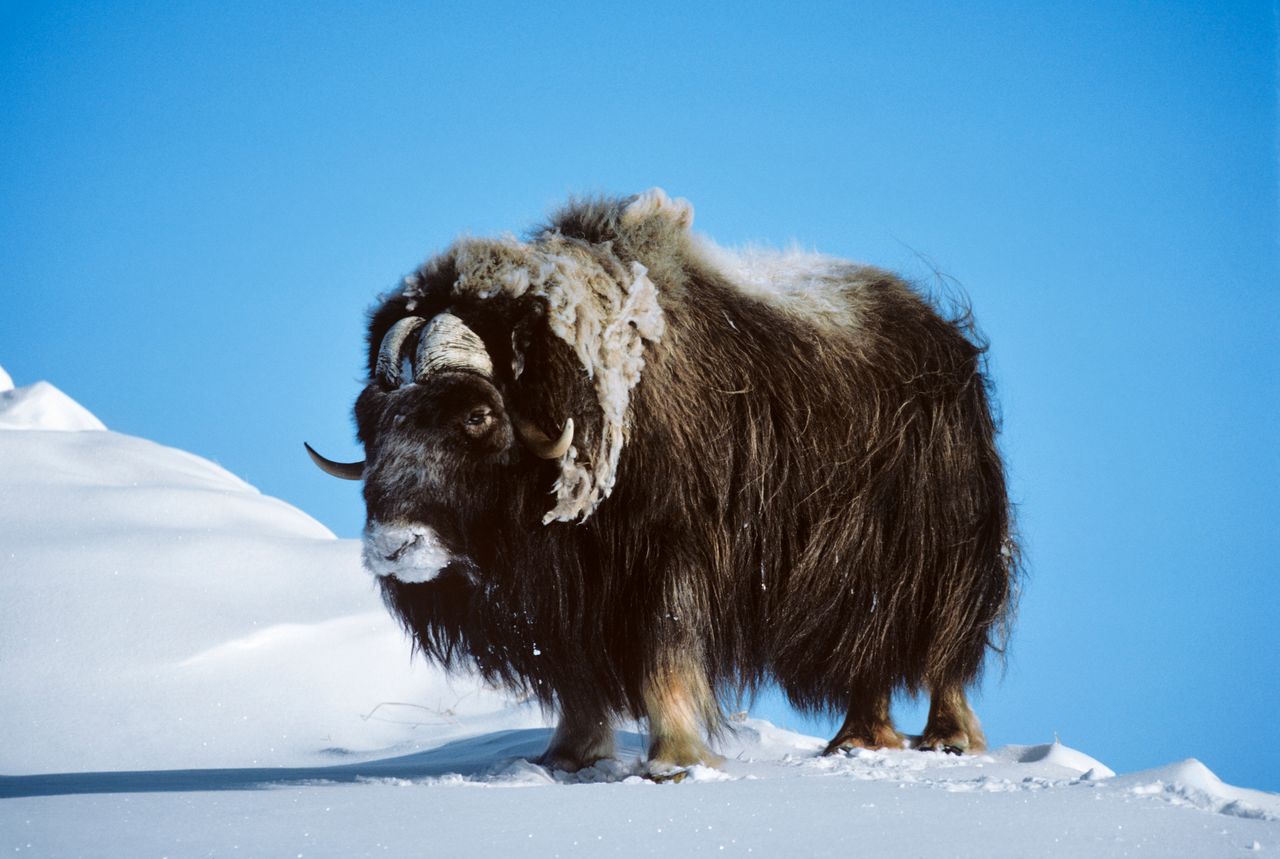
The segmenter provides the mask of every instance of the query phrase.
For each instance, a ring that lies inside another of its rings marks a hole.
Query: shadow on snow
[[[310,782],[346,784],[368,779],[415,779],[448,775],[479,776],[512,759],[535,759],[545,748],[552,732],[545,728],[505,730],[451,742],[437,748],[406,755],[349,764],[307,767],[269,767],[57,773],[0,777],[0,799],[81,794],[102,794],[266,789]],[[642,747],[643,739],[635,733],[618,731],[620,747]]]

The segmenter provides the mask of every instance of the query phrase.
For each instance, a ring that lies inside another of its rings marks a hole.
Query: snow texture
[[[86,409],[48,382],[41,381],[29,386],[15,388],[7,374],[0,368],[0,430],[100,431],[106,429],[102,422]]]
[[[1060,744],[1006,745],[976,757],[914,751],[862,751],[821,758],[822,741],[743,716],[719,742],[724,768],[694,767],[681,782],[657,784],[642,777],[643,734],[633,725],[618,726],[619,756],[572,775],[533,764],[552,732],[540,713],[466,677],[451,679],[416,659],[361,568],[359,542],[335,539],[321,524],[199,457],[111,432],[60,432],[40,427],[0,435],[0,738],[0,852],[17,856],[311,856],[666,855],[1229,856],[1280,849],[1280,796],[1226,785],[1195,759],[1121,776],[1087,754]],[[43,411],[56,428],[80,408]]]
[[[433,530],[422,524],[402,525],[387,525],[373,523],[366,527],[363,542],[363,562],[367,569],[380,577],[391,576],[407,583],[422,583],[433,579],[450,563],[450,555]]]

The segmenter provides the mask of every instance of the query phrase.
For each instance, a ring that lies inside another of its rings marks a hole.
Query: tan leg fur
[[[650,773],[657,773],[701,763],[710,766],[719,766],[724,760],[707,749],[702,733],[715,712],[715,703],[705,676],[692,662],[679,662],[654,673],[645,685],[644,700],[649,724],[650,742],[648,757]]]
[[[903,748],[903,737],[895,730],[890,715],[890,697],[887,693],[869,696],[857,696],[851,703],[844,723],[823,753],[829,755],[842,750],[857,748],[877,749],[882,748]]]
[[[958,686],[950,686],[932,691],[928,720],[918,748],[959,752],[976,753],[986,750],[986,740],[979,721],[967,701],[963,688]]]

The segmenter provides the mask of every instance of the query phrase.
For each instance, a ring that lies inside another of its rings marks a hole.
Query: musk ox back
[[[888,704],[896,689],[931,694],[930,714],[920,745],[957,751],[982,749],[985,740],[963,692],[980,674],[986,650],[1000,642],[1010,613],[1017,555],[980,348],[965,321],[947,320],[905,282],[884,271],[817,255],[734,255],[691,233],[692,208],[655,190],[635,197],[572,203],[528,239],[464,239],[425,265],[374,310],[369,327],[369,381],[354,407],[366,462],[343,465],[312,455],[330,473],[363,480],[368,513],[365,556],[391,608],[424,652],[448,666],[469,666],[558,710],[561,721],[543,762],[572,770],[612,753],[612,721],[623,714],[648,719],[653,771],[714,759],[702,739],[719,725],[719,698],[774,678],[797,707],[847,715],[828,748],[902,746]]]

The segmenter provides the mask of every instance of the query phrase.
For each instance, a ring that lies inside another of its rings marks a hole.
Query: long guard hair
[[[386,601],[425,653],[450,667],[474,666],[486,677],[554,706],[644,714],[642,677],[674,653],[702,671],[720,696],[748,693],[773,676],[794,705],[809,711],[841,712],[853,695],[970,684],[979,676],[987,648],[1003,648],[1020,569],[981,343],[965,311],[948,319],[906,282],[885,271],[816,255],[734,255],[691,233],[687,208],[653,191],[638,198],[574,201],[526,240],[463,240],[429,262],[371,314],[368,342],[371,379],[384,333],[403,316],[453,312],[482,337],[497,369],[495,383],[509,404],[550,433],[574,419],[574,448],[557,462],[517,458],[504,472],[457,470],[459,559],[433,581],[417,584],[381,578]],[[357,419],[367,445],[372,431],[357,405]]]

